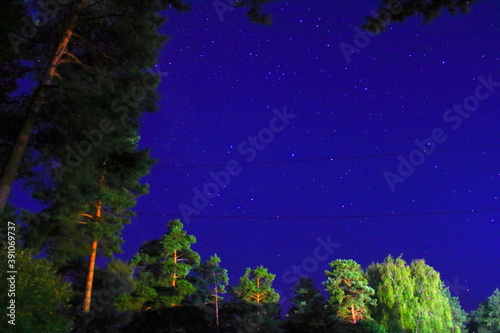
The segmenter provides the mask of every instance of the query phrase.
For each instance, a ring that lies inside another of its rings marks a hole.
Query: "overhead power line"
[[[475,209],[451,211],[414,212],[408,213],[403,212],[399,213],[395,212],[379,214],[364,214],[342,215],[309,215],[311,216],[304,215],[300,216],[296,215],[284,215],[262,216],[212,215],[191,215],[190,218],[224,219],[245,220],[249,220],[253,219],[258,220],[296,220],[300,219],[304,220],[313,219],[317,220],[338,219],[350,219],[373,218],[405,217],[420,216],[427,216],[450,215],[464,214],[487,213],[500,212],[500,208],[496,209]],[[177,218],[181,217],[180,214],[168,214],[153,212],[134,212],[138,215]],[[34,204],[39,204],[38,202],[30,200],[14,199],[9,200]]]
[[[360,155],[350,155],[334,157],[311,158],[305,159],[298,159],[274,161],[252,162],[242,162],[238,164],[244,166],[247,165],[261,165],[284,164],[292,163],[313,162],[333,161],[340,160],[360,159],[367,158],[383,157],[405,155],[411,153],[407,151],[406,152],[378,154]],[[180,169],[201,168],[225,168],[227,164],[198,164],[194,165],[166,166],[151,167],[154,170]],[[500,145],[492,145],[490,146],[466,147],[460,148],[435,150],[434,153],[441,153],[463,151],[473,150],[496,149],[500,148]]]
[[[361,218],[376,218],[399,217],[424,216],[441,215],[463,214],[482,213],[500,212],[500,208],[498,209],[475,209],[455,211],[443,211],[425,212],[403,213],[368,214],[348,215],[332,215],[300,216],[279,215],[271,216],[229,216],[223,215],[219,216],[215,215],[191,215],[190,218],[228,219],[237,219],[241,220],[256,219],[275,219],[273,220],[282,219],[280,220],[293,219],[336,219]],[[170,217],[180,217],[180,215],[144,212],[138,212],[135,214],[142,215]]]

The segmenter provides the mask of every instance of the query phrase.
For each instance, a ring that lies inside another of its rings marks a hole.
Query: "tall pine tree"
[[[186,233],[180,220],[173,220],[168,223],[167,232],[162,238],[149,241],[142,245],[138,253],[130,262],[137,268],[137,279],[135,289],[130,293],[122,295],[120,302],[120,308],[141,311],[152,309],[162,309],[180,305],[190,295],[195,291],[194,285],[188,281],[187,276],[195,266],[200,264],[200,256],[190,248],[196,241],[195,237]]]
[[[329,295],[328,304],[339,317],[355,325],[359,321],[368,318],[367,310],[367,306],[376,304],[375,300],[370,297],[374,294],[374,290],[369,286],[367,281],[359,264],[352,260],[343,260],[339,259],[330,263],[331,270],[325,272],[327,280],[323,283]]]

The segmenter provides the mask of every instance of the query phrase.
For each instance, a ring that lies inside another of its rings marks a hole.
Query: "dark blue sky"
[[[381,261],[389,254],[396,256],[402,253],[407,261],[423,258],[438,271],[468,312],[500,286],[499,222],[500,186],[500,128],[498,110],[500,98],[500,59],[498,38],[500,30],[500,4],[492,0],[480,0],[468,15],[451,16],[447,12],[425,26],[420,17],[389,25],[387,32],[364,40],[356,38],[356,30],[379,4],[379,0],[361,1],[276,1],[264,8],[273,15],[273,26],[262,26],[249,23],[243,10],[226,11],[220,19],[211,2],[195,2],[191,12],[179,14],[170,11],[163,31],[173,37],[162,52],[159,68],[166,74],[160,88],[160,111],[144,118],[141,136],[143,147],[152,147],[152,155],[160,160],[146,180],[151,186],[151,193],[139,200],[138,215],[124,233],[126,257],[135,253],[141,242],[162,236],[169,218],[182,217],[178,205],[193,206],[194,187],[203,193],[205,183],[213,182],[210,173],[221,173],[230,161],[238,161],[240,174],[221,178],[226,187],[217,186],[218,195],[198,204],[199,216],[192,214],[185,228],[199,240],[195,247],[204,260],[216,252],[229,272],[232,284],[237,284],[246,267],[263,265],[276,275],[276,286],[288,300],[293,282],[299,274],[307,274],[319,282],[324,280],[324,271],[334,259],[353,259],[365,267],[374,261]],[[392,179],[395,191],[391,190],[384,173],[388,171],[398,176],[399,154],[407,161],[419,142],[434,136],[435,151],[427,144],[427,154],[413,153],[414,171]],[[296,116],[284,127],[280,121],[273,121],[275,131],[269,130],[271,118],[285,109]],[[348,61],[340,48],[342,42],[359,48]],[[332,244],[326,250],[317,248],[323,241]],[[258,138],[252,149],[250,136]],[[426,214],[436,212],[457,212],[448,214]]]
[[[308,273],[318,284],[325,279],[324,271],[334,259],[354,259],[364,267],[389,255],[403,254],[406,261],[423,258],[439,272],[467,311],[473,310],[500,285],[499,217],[500,211],[500,69],[500,2],[493,0],[480,0],[467,15],[450,16],[447,12],[425,26],[420,17],[389,25],[387,32],[363,40],[356,31],[381,1],[276,1],[264,8],[273,15],[273,26],[263,26],[249,23],[243,10],[226,11],[220,19],[211,1],[195,1],[190,12],[180,14],[170,11],[163,32],[172,37],[162,51],[158,68],[165,73],[160,89],[160,110],[143,118],[141,146],[152,148],[152,155],[159,160],[146,180],[151,186],[151,193],[139,199],[138,216],[124,231],[124,259],[134,256],[142,242],[163,236],[168,219],[183,217],[178,207],[193,207],[194,188],[202,192],[206,183],[213,182],[210,173],[219,174],[219,182],[228,186],[207,186],[219,195],[197,203],[199,213],[183,220],[189,233],[195,235],[198,241],[194,248],[205,260],[216,252],[229,272],[231,284],[236,285],[245,268],[263,265],[276,275],[275,283],[287,305],[296,276]],[[348,62],[339,45],[357,47]],[[284,121],[272,119],[285,110],[297,117]],[[398,170],[399,164],[410,159],[418,166]],[[239,175],[222,176],[229,162]],[[433,144],[421,145],[426,153],[415,151],[428,137],[434,137]]]

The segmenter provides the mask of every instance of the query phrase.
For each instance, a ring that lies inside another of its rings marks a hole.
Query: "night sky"
[[[287,308],[295,279],[300,275],[313,277],[319,287],[329,263],[336,259],[353,259],[364,267],[391,254],[408,260],[423,258],[439,272],[466,311],[473,310],[500,286],[500,223],[500,119],[498,112],[500,97],[500,3],[495,0],[480,0],[469,13],[452,16],[446,12],[427,25],[419,17],[388,25],[387,31],[368,39],[355,35],[371,11],[378,8],[380,0],[357,1],[276,1],[263,8],[272,15],[273,26],[252,25],[241,8],[226,12],[220,18],[211,1],[196,1],[188,13],[167,12],[168,20],[161,31],[172,37],[161,52],[158,68],[163,74],[159,111],[142,119],[141,147],[150,147],[158,162],[144,181],[150,184],[150,194],[140,198],[135,211],[139,214],[124,230],[124,254],[118,257],[129,259],[144,241],[163,236],[169,219],[181,218],[188,232],[198,238],[194,249],[206,260],[215,252],[222,258],[221,266],[229,270],[230,283],[236,286],[246,267],[263,265],[276,275],[275,284]],[[195,193],[211,182],[214,174],[219,174],[219,185],[207,185],[205,190],[212,198],[192,204]],[[339,45],[355,47],[357,51],[346,58]],[[192,211],[183,218],[179,207]],[[224,177],[227,168],[234,174]],[[406,164],[410,158],[417,166]]]

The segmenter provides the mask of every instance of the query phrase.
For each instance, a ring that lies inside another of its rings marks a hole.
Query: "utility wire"
[[[224,219],[250,220],[248,219],[262,220],[266,219],[273,220],[294,220],[301,219],[305,220],[310,219],[322,220],[329,219],[343,219],[374,218],[402,217],[423,216],[453,215],[462,214],[487,213],[500,212],[500,208],[496,209],[475,209],[452,211],[415,212],[413,213],[395,213],[395,212],[380,214],[368,214],[346,215],[325,215],[307,216],[285,215],[263,216],[243,216],[211,215],[191,215],[190,218]],[[180,218],[180,214],[167,214],[151,212],[134,212],[138,215]],[[9,199],[15,201],[34,204],[40,204],[34,201],[18,199]]]
[[[314,158],[274,161],[252,162],[243,162],[238,165],[260,165],[283,164],[291,163],[312,162],[331,161],[342,160],[357,159],[368,158],[383,157],[405,155],[411,152],[401,152],[399,153],[369,154],[370,155],[350,155],[335,157]],[[200,164],[198,165],[165,166],[152,167],[151,170],[183,169],[196,168],[211,168],[216,167],[225,168],[227,164]],[[460,148],[435,150],[434,153],[438,152],[440,153],[462,151],[473,150],[496,149],[500,148],[500,145],[493,145],[489,146],[467,147]]]
[[[464,214],[479,213],[500,212],[500,209],[469,209],[471,210],[449,211],[419,212],[411,213],[370,214],[350,215],[341,215],[319,216],[289,216],[285,215],[283,216],[279,215],[273,216],[233,216],[201,215],[191,215],[190,218],[199,218],[222,219],[276,219],[274,220],[280,219],[284,220],[289,219],[336,219],[359,218],[374,218],[397,217],[424,216],[441,215]],[[138,212],[135,214],[142,215],[170,217],[179,217],[179,215],[156,213]]]

